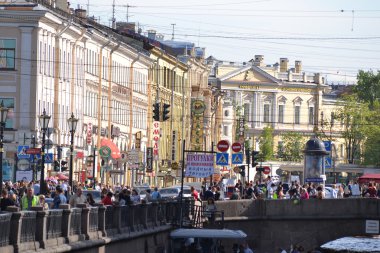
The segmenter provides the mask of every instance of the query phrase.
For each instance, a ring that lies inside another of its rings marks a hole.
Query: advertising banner
[[[186,171],[185,176],[190,177],[202,178],[207,177],[213,174],[214,172],[214,155],[212,154],[188,154],[187,157]]]

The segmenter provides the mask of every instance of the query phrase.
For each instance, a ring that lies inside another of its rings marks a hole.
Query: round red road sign
[[[270,174],[271,170],[270,167],[266,166],[264,166],[263,169],[264,169],[263,173],[266,174]]]
[[[237,142],[236,142],[234,143],[233,143],[231,147],[233,152],[240,152],[242,148],[242,147],[241,143]]]
[[[229,142],[226,140],[222,140],[218,142],[217,145],[217,149],[221,152],[226,152],[229,148]]]

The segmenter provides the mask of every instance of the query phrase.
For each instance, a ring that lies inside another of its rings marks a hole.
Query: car
[[[87,196],[88,193],[92,194],[93,198],[95,202],[96,203],[100,203],[101,201],[101,192],[96,190],[83,190],[82,192],[83,196]]]
[[[170,187],[166,188],[163,188],[159,189],[159,193],[160,193],[162,199],[175,199],[178,197],[181,190],[181,187]],[[191,198],[191,192],[190,187],[188,187],[184,186],[183,191],[183,197],[186,198]]]
[[[324,187],[325,194],[325,198],[334,198],[333,195],[333,188],[331,187]]]
[[[140,196],[141,200],[144,200],[146,197],[146,191],[151,188],[148,186],[136,186],[132,188],[135,189]]]

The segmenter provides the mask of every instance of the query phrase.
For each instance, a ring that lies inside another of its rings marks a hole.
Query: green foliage
[[[299,133],[291,132],[287,132],[282,136],[283,144],[282,157],[284,161],[289,161],[300,162],[303,158],[303,153],[304,141],[305,143],[303,136]]]
[[[264,127],[262,134],[260,136],[260,153],[262,157],[263,160],[266,161],[271,160],[273,156],[273,129],[274,128],[266,126],[268,127]]]
[[[378,71],[376,75],[372,70],[366,72],[362,70],[359,70],[359,72],[357,76],[358,81],[356,86],[354,87],[354,91],[357,95],[360,100],[360,101],[367,102],[369,103],[370,109],[374,109],[373,108],[375,101],[379,101],[380,99],[380,71]]]
[[[368,103],[359,103],[356,95],[349,95],[344,97],[342,102],[343,106],[336,111],[336,115],[337,119],[341,121],[344,125],[344,129],[342,135],[345,140],[345,144],[347,149],[347,158],[349,163],[354,163],[354,160],[360,160],[360,146],[362,146],[366,138],[366,134],[369,130],[369,123],[371,119],[371,113],[368,106]]]
[[[369,165],[373,165],[380,166],[380,102],[376,101],[375,101],[373,105],[373,110],[371,110],[370,121],[371,122],[373,123],[367,126],[366,138],[364,147],[365,147],[363,156],[364,158],[364,164]]]

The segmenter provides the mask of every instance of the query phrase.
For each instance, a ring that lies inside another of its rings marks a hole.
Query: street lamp
[[[74,143],[74,136],[76,129],[78,121],[78,119],[74,117],[74,116],[73,112],[71,116],[67,121],[69,128],[69,130],[71,134],[70,153],[70,159],[69,178],[69,184],[71,187],[72,190],[73,188],[73,161]]]
[[[43,114],[39,116],[39,123],[43,134],[42,138],[41,155],[41,167],[40,186],[40,193],[45,194],[47,189],[45,179],[44,173],[45,171],[45,143],[46,133],[48,129],[49,121],[51,117],[52,116],[47,115],[45,110],[44,108]]]

